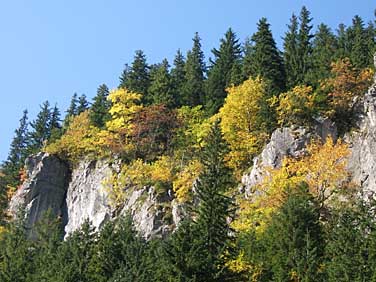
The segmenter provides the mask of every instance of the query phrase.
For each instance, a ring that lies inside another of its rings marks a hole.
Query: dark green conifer
[[[308,72],[307,77],[307,81],[312,85],[318,86],[319,82],[323,79],[328,77],[330,73],[331,67],[331,63],[335,60],[335,56],[338,46],[336,38],[328,26],[323,23],[318,26],[318,30],[315,35],[313,42],[312,51],[312,58],[311,60],[312,64],[312,68]]]
[[[297,38],[297,45],[298,65],[297,63],[298,71],[297,84],[304,83],[306,82],[306,76],[312,65],[311,59],[312,47],[312,40],[313,36],[311,33],[312,25],[310,24],[312,20],[310,13],[304,5],[301,10],[299,19],[300,21],[299,30]]]
[[[288,89],[293,87],[296,83],[298,79],[298,25],[298,21],[297,17],[293,14],[290,20],[290,24],[288,26],[288,30],[285,34],[284,41],[284,50],[283,54],[286,73],[286,85]]]
[[[130,91],[138,93],[143,95],[143,102],[147,104],[148,98],[148,90],[150,83],[149,66],[147,65],[146,56],[142,50],[137,50],[134,57],[134,60],[130,69],[131,70],[124,70],[126,71],[123,75],[124,79],[122,81],[121,85],[126,88]]]
[[[270,88],[269,95],[277,95],[285,89],[285,71],[282,58],[280,52],[277,47],[271,32],[269,23],[268,23],[266,18],[262,18],[258,23],[258,30],[251,38],[251,42],[246,45],[246,51],[243,66],[244,76],[247,77],[251,76],[254,77],[261,76],[269,85]]]
[[[65,117],[63,123],[63,127],[65,131],[69,125],[71,119],[76,115],[77,115],[77,106],[78,100],[77,93],[74,93],[71,99],[71,101],[68,109],[67,109]]]
[[[156,67],[154,71],[150,75],[150,85],[148,91],[149,95],[150,103],[156,105],[161,104],[165,105],[169,108],[174,107],[176,103],[171,83],[171,78],[169,72],[169,65],[167,59],[164,59],[162,63]]]
[[[265,259],[266,269],[271,271],[270,281],[321,281],[321,277],[320,268],[323,261],[324,241],[322,226],[319,221],[320,214],[318,204],[309,193],[308,188],[306,184],[301,184],[297,191],[290,191],[286,201],[273,217],[269,226],[265,231]]]
[[[171,71],[171,82],[173,89],[174,96],[176,101],[176,106],[179,107],[182,105],[182,101],[183,89],[186,82],[185,63],[185,59],[182,53],[179,48],[174,59],[174,65]]]
[[[41,109],[37,116],[37,117],[34,121],[30,123],[31,129],[29,133],[29,140],[28,153],[36,153],[45,145],[48,140],[50,136],[50,128],[51,112],[49,107],[50,105],[48,101],[45,101],[40,107]]]
[[[205,102],[207,111],[211,115],[217,112],[222,105],[227,94],[225,90],[230,85],[232,77],[234,65],[237,64],[240,59],[241,51],[240,45],[235,33],[234,33],[230,27],[226,33],[224,38],[221,39],[220,49],[213,49],[212,52],[215,60],[211,61],[211,66],[208,75],[208,79],[206,83],[206,97]]]
[[[370,62],[373,62],[370,58],[371,51],[369,49],[367,38],[367,34],[364,27],[364,23],[361,17],[357,15],[353,18],[352,25],[347,31],[350,42],[351,50],[350,55],[350,59],[354,66],[360,69],[370,66]]]
[[[89,104],[87,100],[87,98],[85,94],[82,94],[78,99],[78,103],[76,111],[76,115],[78,115],[84,112],[89,109]]]
[[[96,96],[93,99],[93,101],[89,115],[91,122],[93,125],[99,128],[104,128],[104,127],[106,123],[110,118],[109,110],[111,106],[110,102],[107,98],[109,94],[109,90],[106,84],[103,84],[98,87]]]
[[[51,112],[51,116],[49,124],[49,129],[50,133],[49,142],[52,143],[61,137],[62,133],[62,128],[60,116],[60,112],[57,106],[58,105],[55,105]]]
[[[15,130],[15,134],[12,142],[10,147],[10,151],[7,159],[3,165],[2,171],[5,175],[4,179],[6,179],[7,184],[15,188],[19,183],[19,172],[23,165],[28,153],[29,140],[28,129],[28,111],[24,109],[23,115],[20,121],[19,127]]]
[[[204,82],[206,67],[204,61],[204,54],[201,48],[201,40],[197,32],[193,39],[193,46],[192,50],[188,51],[187,58],[185,66],[185,84],[183,88],[182,103],[184,105],[195,106],[203,104],[204,98]]]

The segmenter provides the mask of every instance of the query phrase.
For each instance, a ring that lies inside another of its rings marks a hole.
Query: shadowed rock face
[[[64,217],[65,197],[67,190],[67,185],[69,178],[69,170],[67,164],[54,156],[44,153],[40,153],[26,160],[26,167],[27,179],[12,198],[10,202],[9,210],[11,214],[15,215],[20,208],[25,208],[26,216],[26,221],[27,227],[31,229],[47,210],[50,210],[55,216]],[[33,237],[32,231],[30,234]]]

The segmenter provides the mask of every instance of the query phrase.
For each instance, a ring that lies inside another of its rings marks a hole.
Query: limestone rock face
[[[165,236],[173,230],[180,220],[177,206],[173,206],[173,198],[166,192],[157,192],[154,187],[145,187],[141,188],[133,187],[124,188],[127,196],[120,211],[116,210],[110,205],[108,188],[104,185],[104,181],[115,172],[120,170],[119,163],[113,163],[106,160],[96,160],[83,159],[70,173],[68,165],[57,158],[46,153],[39,153],[28,158],[26,164],[27,180],[12,198],[9,209],[14,216],[21,207],[26,209],[25,217],[32,236],[34,226],[47,210],[51,209],[53,214],[62,218],[66,236],[79,228],[87,219],[98,230],[109,220],[113,220],[119,214],[131,214],[135,227],[146,239]]]
[[[57,216],[64,217],[65,203],[65,198],[67,190],[67,184],[69,180],[69,169],[67,164],[56,157],[45,153],[39,153],[27,159],[26,166],[27,179],[19,189],[10,201],[9,210],[11,214],[16,215],[20,208],[25,208],[27,227],[31,229],[34,225],[43,215],[47,210],[51,210],[52,213]]]
[[[348,166],[349,170],[352,174],[354,182],[361,186],[366,195],[376,193],[376,81],[363,98],[359,101],[357,110],[358,124],[356,129],[346,136],[346,141],[351,145],[351,153]]]
[[[335,140],[337,137],[337,128],[329,119],[315,119],[315,125],[310,129],[303,127],[291,128],[280,128],[274,131],[269,142],[265,147],[260,155],[253,160],[253,165],[251,171],[242,177],[242,189],[244,189],[247,196],[249,196],[255,192],[253,188],[262,181],[265,175],[265,168],[269,167],[274,169],[280,167],[282,162],[283,158],[287,156],[292,157],[297,157],[303,153],[307,145],[313,139],[317,139],[326,140],[327,137],[331,137]]]
[[[112,169],[107,161],[101,161],[83,160],[72,172],[71,180],[67,189],[66,204],[67,208],[66,211],[67,223],[65,227],[66,235],[78,229],[83,224],[85,220],[89,219],[94,227],[98,229],[108,220],[112,217],[112,211],[108,199],[108,194],[103,184],[104,180],[111,175]]]

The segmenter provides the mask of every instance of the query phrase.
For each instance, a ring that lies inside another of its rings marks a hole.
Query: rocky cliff
[[[127,191],[127,197],[120,212],[115,210],[110,204],[108,192],[102,183],[108,178],[114,170],[118,169],[118,165],[105,160],[96,161],[87,159],[82,161],[70,172],[68,165],[60,160],[55,156],[43,152],[28,158],[26,162],[27,179],[11,200],[9,211],[15,215],[20,208],[24,207],[28,226],[32,237],[32,228],[49,208],[53,214],[62,218],[66,235],[78,229],[87,218],[97,230],[107,221],[113,219],[116,215],[128,213],[132,216],[136,228],[146,239],[157,236],[164,236],[171,231],[180,219],[178,207],[170,196],[157,194],[153,187],[132,188]]]
[[[350,156],[348,162],[348,168],[353,182],[361,187],[365,194],[376,194],[376,74],[374,83],[369,89],[367,93],[357,101],[354,101],[354,107],[355,125],[353,129],[343,137],[348,144],[350,149]],[[245,174],[242,179],[242,188],[248,197],[252,194],[256,185],[260,183],[264,176],[265,172],[264,167],[278,168],[281,164],[282,159],[287,156],[295,157],[302,153],[307,145],[313,138],[324,140],[330,135],[334,140],[337,138],[337,130],[335,124],[326,119],[315,119],[315,125],[311,128],[301,127],[277,129],[272,135],[270,141],[259,156],[254,159],[252,168],[249,173]],[[376,53],[374,59],[376,68]]]
[[[31,229],[41,217],[45,211],[49,209],[56,215],[62,217],[67,235],[78,228],[88,218],[96,228],[100,228],[105,222],[112,219],[119,214],[129,213],[132,217],[136,228],[146,238],[157,236],[164,236],[176,227],[183,215],[183,210],[169,193],[159,195],[153,187],[134,187],[127,190],[127,196],[120,210],[114,210],[110,205],[108,192],[102,183],[112,173],[119,170],[119,165],[105,160],[96,161],[87,159],[82,161],[71,171],[66,163],[51,155],[42,152],[27,159],[26,163],[27,179],[11,200],[9,209],[14,215],[22,206],[26,211],[27,226]],[[351,150],[348,167],[354,182],[358,183],[366,193],[376,193],[376,78],[375,83],[364,96],[355,103],[355,109],[357,121],[356,126],[344,138],[349,145]],[[270,141],[259,156],[255,158],[251,170],[242,177],[242,189],[248,197],[253,194],[255,185],[259,183],[264,176],[264,167],[278,168],[284,157],[289,156],[295,157],[300,155],[312,139],[318,139],[325,140],[329,135],[335,140],[337,136],[336,126],[330,120],[318,118],[313,127],[278,128],[272,135]]]

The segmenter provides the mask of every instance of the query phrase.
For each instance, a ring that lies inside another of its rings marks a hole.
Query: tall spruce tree
[[[293,14],[288,27],[288,32],[286,32],[284,40],[284,60],[286,68],[287,80],[287,87],[290,88],[298,84],[305,83],[307,79],[307,75],[311,67],[312,40],[313,36],[311,33],[312,25],[310,25],[312,18],[310,17],[310,13],[304,5],[300,11],[299,22],[296,16]]]
[[[298,72],[297,83],[305,83],[307,74],[310,69],[312,64],[311,60],[312,46],[312,40],[313,36],[311,33],[312,25],[310,24],[312,20],[310,13],[304,5],[301,10],[299,19],[300,23],[298,35],[297,40],[298,46],[297,44],[298,65],[297,63],[298,68]]]
[[[296,83],[298,79],[298,24],[298,20],[295,14],[293,14],[290,20],[290,24],[288,26],[288,30],[285,34],[284,41],[284,50],[283,55],[284,59],[284,63],[286,71],[286,84],[287,88],[292,88]]]
[[[270,88],[268,92],[271,94],[277,95],[285,89],[286,78],[285,71],[281,54],[277,47],[270,28],[270,24],[268,23],[266,18],[261,18],[257,25],[258,29],[251,38],[251,42],[247,46],[243,66],[243,72],[246,77],[253,76],[253,77],[260,76],[268,83]]]
[[[121,88],[126,88],[127,83],[129,78],[130,70],[131,72],[131,67],[127,64],[125,64],[124,67],[124,69],[119,79],[120,81],[120,83],[118,87]]]
[[[182,53],[179,48],[174,59],[172,71],[171,69],[171,82],[173,89],[174,96],[176,101],[176,106],[179,107],[183,104],[182,103],[183,88],[186,82],[185,65],[185,59]]]
[[[69,125],[70,121],[73,116],[77,115],[77,108],[78,98],[77,93],[74,93],[71,99],[70,105],[69,106],[67,110],[66,109],[66,114],[63,123],[63,128],[66,129]]]
[[[206,97],[205,102],[208,113],[211,115],[217,112],[222,105],[227,94],[225,90],[230,85],[232,77],[234,65],[237,64],[240,59],[241,53],[241,48],[235,33],[234,33],[230,27],[226,33],[224,38],[221,39],[220,49],[213,49],[212,52],[215,60],[211,61],[211,66],[208,74],[208,78],[206,84]]]
[[[175,107],[176,103],[172,87],[170,74],[169,71],[169,64],[167,60],[168,59],[164,59],[162,63],[156,67],[154,71],[150,74],[150,85],[148,91],[151,104],[163,104],[170,108]]]
[[[10,147],[10,151],[7,159],[2,167],[2,171],[5,175],[5,177],[7,184],[13,187],[17,186],[19,183],[19,172],[23,165],[28,153],[27,151],[29,143],[28,126],[28,111],[24,109],[23,115],[20,121],[19,127],[15,130],[15,134]]]
[[[50,143],[55,141],[61,137],[62,133],[62,128],[60,116],[60,112],[56,104],[55,104],[54,108],[51,111],[51,115],[49,123],[49,135],[50,135],[49,139]]]
[[[88,103],[87,98],[85,94],[82,94],[78,99],[78,103],[76,111],[76,115],[78,115],[86,111],[87,109],[88,111],[89,105],[89,101]]]
[[[51,113],[49,101],[45,101],[40,107],[40,111],[34,121],[30,123],[31,129],[29,133],[29,140],[28,153],[35,153],[41,149],[46,143],[50,137],[50,127]]]
[[[185,84],[183,90],[182,101],[183,105],[193,106],[202,105],[204,100],[204,83],[206,68],[204,60],[204,54],[201,48],[201,40],[197,32],[193,39],[193,45],[192,50],[188,51],[187,56],[185,67]]]
[[[146,56],[142,50],[137,50],[135,54],[133,62],[131,67],[127,74],[123,74],[126,79],[122,80],[122,86],[130,91],[142,94],[143,96],[143,102],[147,104],[148,98],[148,90],[150,83],[149,67],[146,60]]]
[[[301,184],[300,186],[289,192],[287,200],[273,217],[269,226],[265,231],[265,239],[266,268],[271,270],[270,281],[321,281],[321,277],[320,268],[323,261],[324,241],[322,226],[319,221],[319,207],[314,198],[310,195],[306,184]]]
[[[107,98],[109,94],[109,90],[106,84],[103,84],[98,87],[96,96],[93,98],[93,102],[89,113],[89,117],[93,125],[99,128],[104,128],[104,127],[106,123],[110,118],[109,110],[111,106],[110,102]]]
[[[232,199],[228,195],[229,189],[234,184],[231,171],[226,165],[224,159],[227,152],[227,147],[224,141],[217,121],[211,129],[207,137],[207,143],[202,152],[201,161],[204,167],[203,171],[200,175],[195,188],[198,205],[193,211],[195,220],[188,219],[182,223],[177,231],[173,234],[168,243],[166,249],[173,272],[178,278],[178,281],[219,281],[239,281],[237,276],[227,268],[226,261],[233,256],[232,242],[233,244],[232,230],[229,225],[229,221],[234,217],[234,204]]]
[[[367,38],[367,34],[365,29],[363,20],[360,16],[356,15],[352,21],[352,25],[347,31],[350,42],[351,50],[350,55],[350,59],[353,65],[358,68],[364,68],[370,66],[371,61],[370,56],[371,51],[369,49]]]
[[[331,64],[335,59],[335,55],[338,48],[337,39],[328,26],[323,23],[319,25],[313,41],[312,52],[312,68],[308,72],[307,76],[307,80],[309,84],[318,86],[319,82],[323,79],[328,77],[330,73],[330,68]]]

